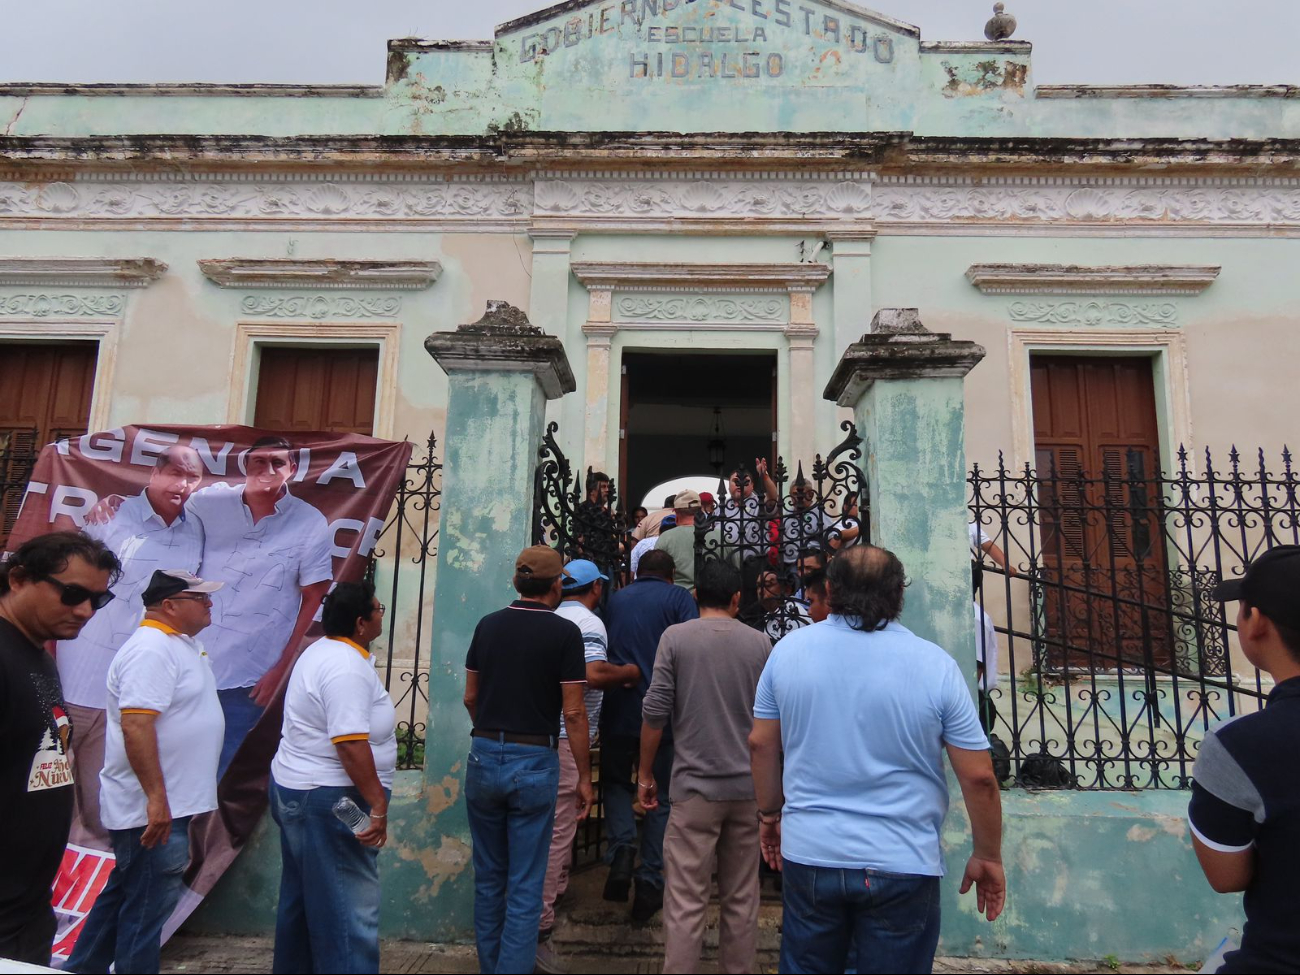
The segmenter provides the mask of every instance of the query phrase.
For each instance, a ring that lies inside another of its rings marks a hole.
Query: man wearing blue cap
[[[563,570],[562,601],[554,613],[578,625],[583,639],[587,682],[584,696],[590,740],[594,741],[598,729],[604,689],[611,687],[632,686],[641,679],[641,671],[635,664],[619,665],[607,662],[608,640],[605,625],[593,610],[601,603],[604,585],[610,580],[593,561],[582,559],[569,562]],[[536,966],[542,972],[564,972],[564,968],[555,954],[550,940],[555,904],[568,886],[568,873],[578,821],[577,808],[578,769],[569,748],[561,746],[559,783],[553,832],[547,868],[539,930]],[[560,737],[567,738],[567,730],[562,719]]]

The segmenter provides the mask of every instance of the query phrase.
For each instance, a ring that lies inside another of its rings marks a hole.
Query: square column
[[[562,341],[531,325],[524,313],[503,302],[490,302],[481,321],[427,337],[425,347],[447,374],[449,385],[428,690],[429,708],[424,772],[429,843],[445,877],[430,905],[440,911],[444,929],[470,930],[472,926],[472,871],[468,866],[470,840],[462,790],[471,723],[462,703],[465,653],[480,617],[506,605],[513,597],[511,580],[516,554],[531,543],[534,473],[544,429],[546,403],[576,389]]]
[[[866,445],[872,540],[900,557],[909,579],[902,622],[920,636],[939,645],[957,659],[974,689],[976,655],[965,470],[963,385],[965,375],[986,355],[982,346],[926,330],[915,309],[883,309],[875,315],[870,332],[847,348],[825,391],[824,397],[852,410]]]

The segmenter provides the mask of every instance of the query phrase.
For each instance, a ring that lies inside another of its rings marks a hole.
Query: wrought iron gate
[[[802,596],[802,581],[844,547],[868,540],[869,512],[866,476],[859,465],[862,441],[852,423],[843,423],[844,440],[824,458],[816,456],[809,477],[799,465],[792,479],[782,459],[769,471],[761,460],[752,467],[741,465],[719,480],[716,509],[697,521],[695,551],[697,564],[715,557],[742,569],[742,619],[775,640],[812,620]],[[607,595],[632,581],[631,558],[635,542],[612,480],[607,499],[589,498],[592,470],[578,477],[556,438],[558,424],[548,424],[535,472],[533,542],[556,548],[566,559],[589,558],[605,569],[611,580]],[[595,774],[596,803],[590,816],[580,828],[574,845],[578,862],[592,862],[603,853],[603,789]]]

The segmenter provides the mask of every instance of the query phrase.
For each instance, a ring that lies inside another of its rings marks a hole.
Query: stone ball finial
[[[991,41],[996,41],[1008,38],[1013,34],[1017,26],[1017,22],[1014,16],[1006,13],[1004,3],[999,2],[994,4],[994,16],[986,23],[984,32],[987,39]]]

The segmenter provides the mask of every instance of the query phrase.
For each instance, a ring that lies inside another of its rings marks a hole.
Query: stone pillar
[[[814,457],[818,451],[817,434],[818,429],[817,414],[820,406],[815,393],[816,380],[815,345],[819,330],[814,320],[812,304],[813,287],[803,289],[790,288],[790,321],[785,330],[789,351],[788,393],[790,408],[790,422],[788,434],[789,456],[785,459],[792,478],[802,462],[805,473],[811,474]]]
[[[611,429],[609,411],[612,341],[619,328],[612,321],[612,288],[590,287],[589,292],[588,320],[581,328],[586,341],[587,357],[585,379],[585,416],[581,424],[584,432],[583,453],[583,469],[605,470],[608,465],[607,451]],[[618,425],[615,421],[613,428],[617,437]]]
[[[874,234],[860,231],[830,231],[825,236],[832,246],[831,261],[834,271],[833,296],[833,350],[836,357],[842,356],[856,335],[857,324],[873,306],[872,295],[871,257]]]
[[[427,337],[424,347],[448,375],[449,394],[445,432],[432,643],[428,684],[429,712],[425,761],[426,816],[430,835],[425,871],[436,895],[440,931],[472,930],[472,875],[467,817],[463,801],[464,762],[469,748],[470,720],[462,704],[465,653],[480,617],[507,604],[514,595],[510,582],[517,553],[531,543],[534,470],[543,433],[546,403],[576,389],[562,341],[529,324],[524,313],[503,302],[490,302],[481,321]]]
[[[825,391],[824,397],[853,410],[858,429],[865,441],[873,542],[894,552],[902,560],[910,580],[902,622],[920,636],[939,644],[959,661],[974,689],[975,649],[964,443],[963,377],[986,355],[982,346],[925,330],[915,309],[883,309],[875,315],[870,332],[847,348]]]
[[[561,339],[567,348],[576,349],[581,347],[580,324],[569,321],[572,247],[577,231],[564,228],[533,228],[528,231],[532,242],[532,272],[528,315],[532,324]],[[576,431],[582,428],[582,400],[579,396],[560,400],[551,411],[551,418],[560,421],[561,431]]]

